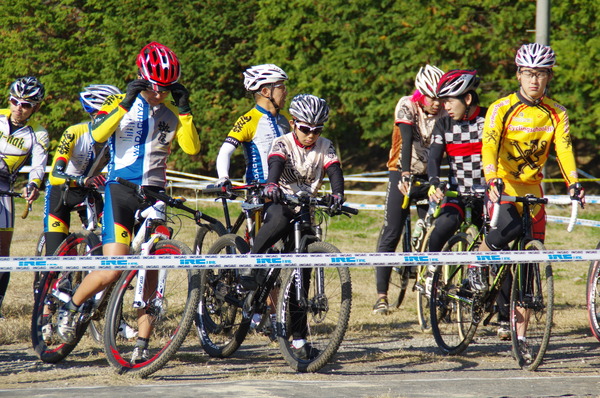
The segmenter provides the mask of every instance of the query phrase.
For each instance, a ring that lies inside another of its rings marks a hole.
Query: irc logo
[[[404,256],[404,262],[429,262],[430,260],[429,256],[420,256],[416,255],[418,256]]]
[[[110,266],[125,265],[137,265],[137,263],[135,262],[129,263],[129,261],[127,260],[102,260],[101,263],[101,265],[107,266],[106,265]]]
[[[19,261],[18,267],[42,267],[47,265],[47,264],[46,260],[35,260],[33,261]]]
[[[209,261],[206,259],[184,259],[180,260],[180,265],[202,265],[215,264],[215,261]]]
[[[571,260],[575,258],[570,254],[551,254],[549,255],[548,256],[549,260]]]
[[[477,255],[476,257],[477,261],[497,261],[501,260],[501,256],[499,255]]]
[[[355,257],[332,257],[331,259],[332,263],[354,263],[365,262],[365,259],[358,259]]]
[[[273,257],[269,258],[257,258],[256,260],[257,264],[274,264],[291,263],[291,260],[284,260],[281,258],[276,257]]]

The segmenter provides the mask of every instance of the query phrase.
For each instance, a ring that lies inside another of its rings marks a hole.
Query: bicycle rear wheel
[[[553,318],[553,302],[554,298],[552,266],[548,261],[544,263],[537,263],[517,264],[514,269],[514,274],[512,286],[510,311],[513,352],[521,368],[532,371],[536,370],[541,363],[549,342]],[[533,250],[540,251],[545,250],[543,245],[540,241],[534,240],[525,244],[524,250]],[[526,338],[526,344],[518,338],[524,334]]]
[[[145,377],[159,370],[174,356],[189,332],[198,303],[200,274],[197,270],[169,269],[166,278],[166,289],[162,297],[156,295],[156,283],[149,282],[154,279],[159,271],[147,271],[145,289],[146,308],[134,308],[134,292],[139,274],[137,270],[124,271],[112,290],[106,313],[106,321],[104,333],[105,353],[109,362],[119,374],[127,374],[140,377]],[[142,322],[151,322],[152,331],[149,337],[147,358],[143,358],[141,362],[131,363],[131,357],[136,341],[134,337],[128,338],[119,332],[119,327],[124,323],[137,330],[139,316]],[[191,254],[191,250],[183,243],[173,240],[160,240],[151,251],[150,255],[170,255]]]
[[[252,318],[243,316],[243,304],[247,293],[241,293],[238,289],[238,278],[236,269],[217,269],[205,269],[201,271],[201,289],[200,300],[195,318],[196,329],[202,346],[206,353],[212,357],[223,358],[231,356],[239,347],[247,335]],[[245,240],[239,236],[232,234],[228,234],[219,238],[209,250],[209,254],[227,254],[246,253],[251,250]]]
[[[82,231],[75,233],[69,234],[56,250],[53,256],[77,256],[102,255],[102,246],[99,237],[91,231]],[[103,343],[103,331],[104,327],[103,310],[105,308],[106,298],[103,293],[96,298],[102,300],[104,305],[100,308],[94,308],[89,325],[88,331],[94,340],[101,344]]]
[[[57,311],[66,301],[60,301],[59,297],[66,297],[68,300],[80,284],[84,276],[84,272],[59,272],[51,271],[42,273],[33,305],[31,333],[33,348],[36,354],[45,363],[57,363],[66,357],[77,345],[84,334],[90,320],[83,315],[76,332],[76,337],[74,343],[66,344],[61,341],[56,334]],[[44,339],[43,328],[50,328],[51,332],[46,332],[46,339]]]
[[[438,346],[446,355],[457,355],[464,351],[472,341],[478,325],[473,318],[472,310],[473,306],[473,296],[468,286],[467,275],[467,265],[445,265],[438,267],[434,273],[430,300],[432,333]],[[468,241],[462,234],[452,236],[442,251],[465,251],[468,245]]]
[[[344,337],[349,321],[351,306],[352,289],[349,269],[345,267],[335,268],[329,267],[317,268],[304,269],[304,287],[306,295],[306,303],[298,303],[295,282],[296,274],[295,270],[288,270],[282,277],[282,286],[280,290],[277,306],[277,335],[281,352],[285,360],[294,370],[302,372],[316,372],[328,363],[338,349]],[[303,337],[309,346],[315,350],[316,356],[309,355],[308,359],[303,358],[291,345],[293,339]],[[336,253],[340,251],[334,246],[325,242],[316,242],[308,245],[308,253]],[[322,279],[321,285],[324,291],[319,291],[318,279]]]
[[[587,301],[587,311],[590,328],[594,336],[600,341],[600,263],[599,259],[594,261],[590,262],[587,281],[586,295]],[[600,242],[595,249],[600,249]]]

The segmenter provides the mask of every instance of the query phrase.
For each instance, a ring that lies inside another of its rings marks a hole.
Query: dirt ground
[[[493,328],[480,328],[479,335],[462,356],[446,357],[440,354],[431,335],[421,333],[416,322],[398,322],[396,318],[372,315],[361,331],[350,331],[333,362],[314,374],[299,374],[291,370],[282,359],[276,344],[270,343],[265,336],[252,335],[230,359],[212,359],[201,351],[194,330],[173,361],[164,368],[150,377],[143,380],[115,374],[106,361],[101,346],[86,337],[73,353],[57,365],[46,364],[38,360],[31,347],[25,344],[17,344],[0,347],[0,395],[10,396],[10,389],[16,394],[18,389],[62,388],[92,386],[153,386],[213,382],[240,382],[262,380],[285,380],[335,382],[350,383],[358,379],[379,383],[391,379],[398,380],[408,377],[439,377],[450,374],[462,378],[488,376],[491,378],[550,377],[555,378],[567,375],[597,375],[600,364],[600,344],[584,326],[553,333],[551,345],[544,363],[537,372],[527,372],[519,369],[511,356],[509,343],[501,342],[495,337]],[[567,311],[577,311],[585,318],[585,307],[572,307]],[[398,395],[391,393],[382,396],[398,396],[413,395],[406,392]]]

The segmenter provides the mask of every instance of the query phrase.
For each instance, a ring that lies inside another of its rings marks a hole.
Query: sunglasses
[[[319,135],[321,134],[324,126],[320,125],[313,127],[310,126],[296,121],[295,124],[299,131],[306,135],[312,134]]]
[[[25,109],[32,109],[34,106],[35,105],[31,103],[26,101],[20,101],[17,99],[11,96],[9,100],[12,105],[16,107],[20,106]]]

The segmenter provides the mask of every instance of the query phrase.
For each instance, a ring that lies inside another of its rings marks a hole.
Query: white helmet
[[[272,83],[284,80],[288,80],[287,74],[279,67],[273,64],[264,64],[260,65],[252,66],[244,72],[244,85],[247,91],[252,91],[250,92],[258,91],[262,85]]]
[[[294,97],[290,103],[289,112],[293,117],[299,121],[314,125],[323,125],[329,119],[329,107],[324,99],[318,97],[310,94],[299,94]]]
[[[436,96],[436,88],[440,79],[444,72],[438,68],[434,66],[428,64],[424,66],[426,67],[421,67],[415,79],[415,85],[418,90],[423,94],[430,97],[435,98]]]
[[[91,85],[84,88],[84,90],[80,94],[80,100],[85,111],[89,113],[93,113],[99,110],[102,105],[105,101],[110,95],[121,94],[121,91],[117,87],[110,85]]]
[[[529,43],[521,46],[516,55],[515,62],[518,67],[541,68],[552,68],[555,64],[555,54],[550,46],[547,46],[536,43]]]

